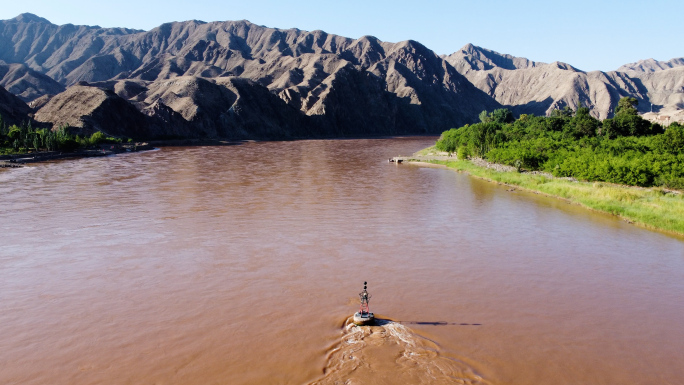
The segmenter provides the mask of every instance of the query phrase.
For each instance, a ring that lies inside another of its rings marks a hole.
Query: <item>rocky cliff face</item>
[[[183,121],[181,125],[187,127],[186,133],[179,132],[175,135],[207,138],[216,137],[240,139],[268,139],[302,137],[312,136],[305,116],[272,93],[265,87],[250,80],[234,77],[227,77],[208,79],[189,76],[185,76],[167,80],[148,83],[144,91],[136,96],[145,110],[152,117],[159,116],[148,106],[165,106],[176,114]]]

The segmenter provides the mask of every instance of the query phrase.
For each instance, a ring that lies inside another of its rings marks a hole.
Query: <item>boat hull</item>
[[[371,325],[373,324],[375,320],[374,315],[373,313],[362,313],[358,312],[354,314],[353,319],[353,323],[359,326],[364,326]]]

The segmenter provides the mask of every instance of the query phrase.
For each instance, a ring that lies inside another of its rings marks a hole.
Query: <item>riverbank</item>
[[[146,151],[154,149],[154,145],[147,143],[128,143],[124,144],[112,144],[102,145],[98,148],[92,149],[83,149],[72,152],[43,151],[19,154],[5,155],[0,155],[0,168],[11,168],[22,167],[23,164],[57,160],[62,159],[76,158],[99,157],[112,155],[121,153],[132,152]]]
[[[459,160],[444,153],[440,153],[432,147],[418,152],[407,159],[412,163],[440,164],[450,169],[469,174],[476,177],[515,188],[562,199],[595,210],[615,215],[630,223],[679,235],[684,236],[684,195],[680,191],[663,189],[658,187],[647,188],[619,185],[602,182],[590,182],[580,181],[570,178],[556,178],[549,174],[537,172],[518,172],[514,167],[492,164],[480,159],[472,160]]]

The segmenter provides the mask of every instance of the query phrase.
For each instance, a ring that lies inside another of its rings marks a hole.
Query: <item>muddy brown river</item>
[[[103,158],[62,161],[0,172],[0,384],[604,384],[684,384],[684,239],[636,227],[616,218],[553,199],[505,188],[444,169],[388,164],[388,157],[409,154],[434,143],[435,138],[244,143],[235,146],[175,148]],[[377,327],[349,327],[348,319],[356,310],[364,280],[372,297],[369,308],[381,319]]]

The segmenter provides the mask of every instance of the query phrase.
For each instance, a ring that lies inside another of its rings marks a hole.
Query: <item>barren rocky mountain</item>
[[[442,57],[455,67],[461,73],[465,73],[473,71],[489,70],[495,68],[499,68],[511,70],[536,67],[545,63],[531,61],[525,58],[516,57],[506,54],[501,54],[497,52],[469,44],[467,44],[460,50],[449,55],[442,55]]]
[[[684,109],[684,66],[642,74],[638,78],[641,83],[649,92],[649,100],[655,105],[662,107],[666,107],[680,109]]]
[[[32,70],[49,76],[67,88],[82,81],[112,90],[147,114],[154,114],[167,106],[189,123],[194,134],[210,136],[267,137],[306,137],[438,133],[451,127],[474,121],[481,110],[498,108],[499,104],[474,86],[448,63],[417,42],[386,43],[371,37],[349,39],[320,31],[282,30],[255,25],[246,21],[212,22],[191,21],[165,24],[147,32],[130,30],[68,25],[58,26],[34,15],[24,14],[14,19],[0,21],[1,59],[8,63],[23,63]],[[45,121],[61,121],[63,117],[41,115]],[[247,103],[257,99],[264,101],[263,107],[258,103]],[[207,101],[209,94],[218,100]],[[248,117],[246,110],[258,115]]]
[[[149,125],[146,121],[146,117],[129,103],[111,91],[94,87],[79,85],[74,85],[64,92],[52,98],[35,114],[34,119],[39,122],[52,123],[57,126],[66,125],[74,129],[76,134],[87,135],[97,131],[102,131],[112,135],[128,135],[140,137],[149,136],[147,131]]]
[[[684,66],[647,73],[642,74],[638,77],[642,83],[649,91],[649,99],[653,106],[653,112],[648,112],[644,114],[644,118],[664,124],[668,124],[674,121],[684,122]]]
[[[660,61],[656,60],[652,59],[641,60],[637,62],[633,63],[626,64],[617,69],[617,71],[624,72],[632,71],[637,72],[654,72],[667,69],[684,66],[684,58],[674,58],[668,61]]]
[[[651,103],[657,108],[667,111],[680,108],[684,95],[682,87],[681,67],[651,73],[614,71],[606,72],[597,71],[585,72],[564,63],[558,62],[547,64],[501,54],[468,44],[459,51],[445,58],[477,87],[494,98],[500,103],[511,108],[517,113],[533,113],[539,115],[549,114],[551,110],[568,106],[575,109],[579,106],[590,107],[593,115],[602,119],[611,115],[619,99],[624,96],[632,96],[640,101],[639,107],[642,112],[650,111]]]
[[[64,91],[65,87],[48,76],[33,70],[24,64],[17,63],[9,64],[0,62],[0,85],[26,102],[34,100],[43,95],[53,95]]]
[[[0,115],[3,119],[3,124],[8,125],[18,124],[17,125],[29,122],[31,110],[29,106],[16,96],[6,90],[2,87],[0,87]]]
[[[518,113],[546,114],[555,108],[589,106],[596,117],[607,118],[621,96],[636,96],[644,110],[653,102],[663,109],[681,104],[681,78],[677,68],[653,72],[583,72],[565,63],[541,63],[469,45],[454,54],[441,57],[416,41],[387,43],[370,36],[352,39],[316,31],[269,28],[242,21],[211,22],[193,21],[167,23],[149,31],[91,26],[57,25],[32,14],[23,14],[13,19],[0,21],[0,66],[1,84],[36,109],[36,117],[47,124],[72,124],[85,134],[100,128],[110,134],[174,137],[283,138],[386,135],[434,133],[477,120],[478,112],[506,106]],[[110,120],[106,108],[113,108],[120,114],[129,111],[131,121]],[[118,123],[109,127],[107,119]]]

